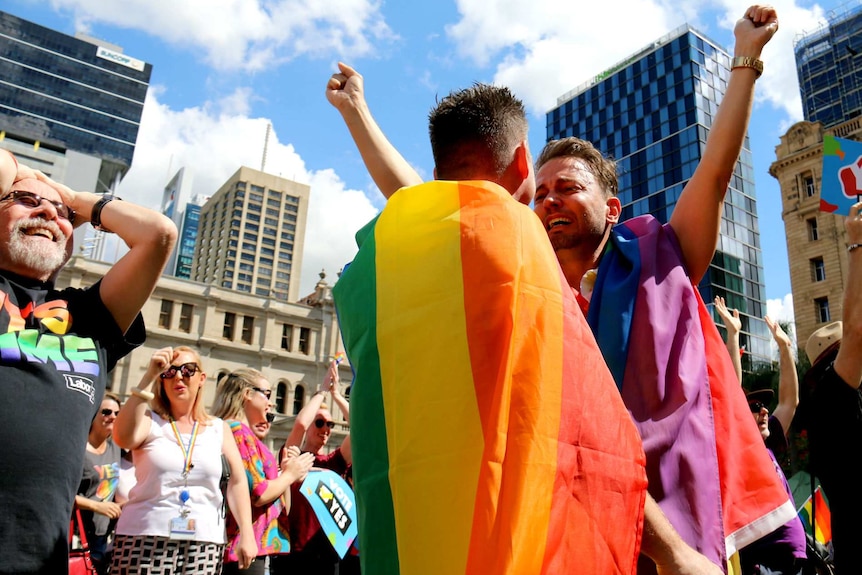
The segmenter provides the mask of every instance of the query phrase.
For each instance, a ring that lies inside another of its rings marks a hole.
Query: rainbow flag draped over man
[[[720,566],[735,552],[792,519],[796,511],[774,470],[718,330],[687,273],[673,229],[650,216],[641,216],[615,226],[601,261],[587,318],[641,435],[648,464],[649,491],[684,540]]]
[[[379,216],[357,234],[360,251],[335,285],[334,294],[345,347],[355,372],[351,403],[351,432],[363,572],[378,574],[634,574],[641,534],[646,482],[641,442],[537,217],[498,186],[484,182],[433,182],[397,191]]]

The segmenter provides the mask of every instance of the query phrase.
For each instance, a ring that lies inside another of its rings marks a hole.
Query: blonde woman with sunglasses
[[[291,508],[291,485],[302,482],[314,462],[314,458],[310,453],[300,454],[299,449],[294,447],[286,451],[280,466],[276,458],[263,442],[270,430],[271,398],[272,391],[270,382],[258,370],[243,367],[228,374],[220,379],[212,410],[213,414],[227,422],[242,458],[252,505],[252,518],[255,537],[258,545],[257,562],[245,572],[249,575],[264,575],[264,557],[288,553],[290,549],[289,535],[286,527],[279,522],[279,516]],[[229,519],[227,527],[228,543],[225,554],[223,575],[239,574],[236,552],[240,541],[238,525]]]
[[[244,477],[242,460],[227,424],[220,419],[208,416],[204,408],[202,391],[207,378],[199,354],[190,347],[162,348],[154,353],[141,382],[120,410],[114,425],[114,442],[132,451],[136,480],[117,526],[111,573],[119,575],[177,575],[199,573],[217,574],[221,572],[225,530],[221,515],[223,499],[219,484],[222,473],[221,454],[225,455],[232,471],[227,490],[229,507],[240,528],[240,540],[237,551],[240,569],[248,568],[254,561],[258,550],[252,528],[249,496]]]
[[[337,449],[328,451],[327,446],[335,423],[331,413],[323,402],[327,393],[342,412],[347,421],[349,417],[349,405],[339,391],[338,361],[333,360],[326,373],[321,389],[311,396],[306,404],[297,415],[293,428],[285,443],[287,449],[297,448],[314,456],[314,467],[330,470],[344,477],[352,462],[351,441],[349,435]],[[317,575],[326,575],[338,572],[339,558],[333,549],[307,501],[298,491],[298,485],[294,485],[291,509],[287,517],[281,516],[288,522],[291,541],[291,554],[273,557],[273,575],[289,575],[293,573],[313,573]]]

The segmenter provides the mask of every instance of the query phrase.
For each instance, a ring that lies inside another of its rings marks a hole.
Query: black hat
[[[749,403],[754,401],[758,401],[767,406],[774,398],[774,393],[772,389],[765,388],[767,389],[760,389],[751,391],[746,393],[746,398]]]

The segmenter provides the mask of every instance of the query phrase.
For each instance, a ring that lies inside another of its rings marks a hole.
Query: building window
[[[291,347],[291,343],[293,328],[293,326],[288,324],[283,324],[282,334],[281,341],[281,347],[282,349],[290,351]]]
[[[825,323],[831,321],[831,317],[829,307],[828,298],[824,297],[815,299],[815,304],[817,316],[817,321],[820,323]]]
[[[283,414],[286,413],[287,401],[287,384],[283,382],[279,382],[276,388],[275,407],[276,411]]]
[[[803,176],[803,186],[805,193],[806,197],[813,197],[815,194],[815,188],[814,179],[812,175],[808,174]]]
[[[293,415],[297,415],[302,408],[304,403],[304,393],[305,391],[303,385],[297,385],[294,391],[293,410]]]
[[[158,325],[162,328],[169,329],[171,325],[174,302],[170,300],[163,299],[161,305]]]
[[[819,257],[810,260],[811,271],[812,275],[812,281],[816,282],[820,282],[825,281],[825,265],[823,259]]]
[[[809,241],[815,241],[819,239],[819,235],[817,221],[816,216],[815,218],[811,218],[806,221],[807,225],[808,235]]]
[[[298,344],[299,352],[308,355],[309,353],[310,328],[300,328],[300,332]]]
[[[179,329],[188,334],[191,330],[191,326],[194,307],[192,304],[182,303],[181,310],[179,322]]]
[[[251,344],[253,339],[254,316],[244,316],[243,321],[241,336],[242,341],[247,344]]]
[[[225,312],[225,315],[223,329],[223,338],[233,341],[236,318],[235,313],[231,312]]]

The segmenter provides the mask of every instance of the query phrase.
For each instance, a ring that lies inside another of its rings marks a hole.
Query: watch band
[[[754,69],[758,78],[760,77],[763,71],[763,63],[760,59],[752,57],[745,57],[737,56],[732,59],[730,68],[732,69],[741,67]]]
[[[122,200],[118,197],[110,194],[103,194],[92,208],[90,223],[94,229],[107,233],[112,233],[111,231],[103,226],[101,222],[101,214],[106,204],[114,200]]]

